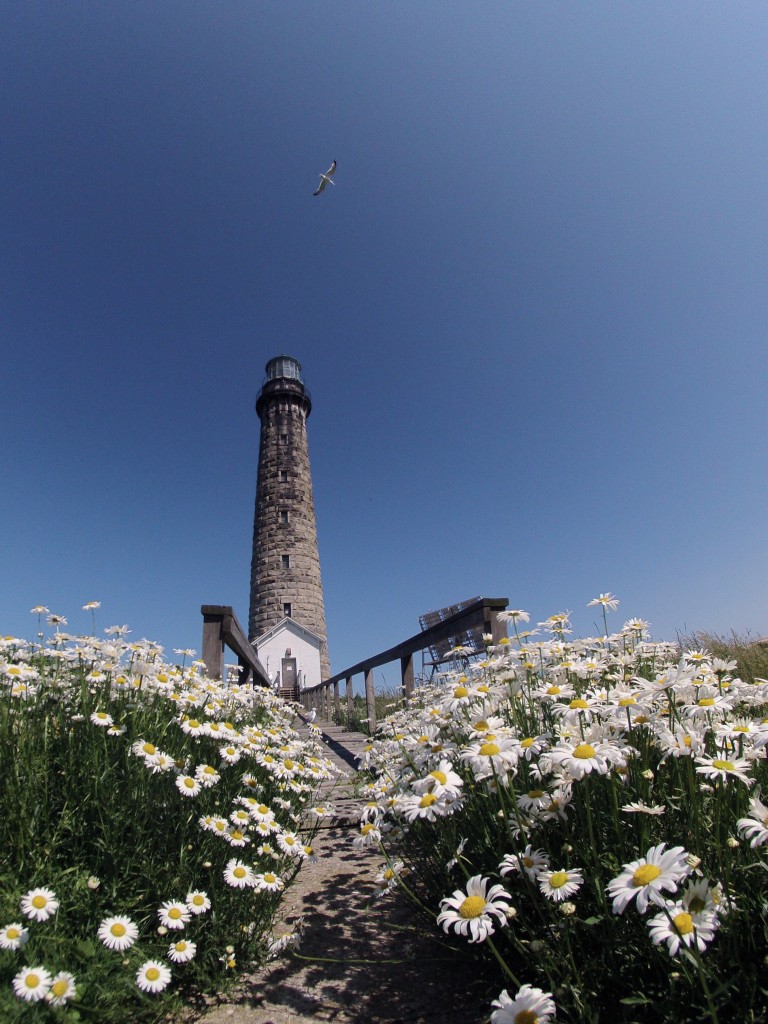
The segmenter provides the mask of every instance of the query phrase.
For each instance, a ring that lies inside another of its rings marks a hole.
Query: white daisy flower
[[[179,775],[175,781],[176,788],[186,797],[195,797],[201,792],[202,786],[200,782],[194,777],[187,775]]]
[[[76,995],[76,981],[74,976],[70,972],[62,971],[56,974],[52,979],[50,990],[47,994],[46,1000],[50,1006],[56,1007],[65,1005],[71,999]]]
[[[556,1012],[556,1006],[550,994],[528,984],[522,985],[514,999],[509,996],[507,990],[502,991],[498,1000],[494,1000],[491,1005],[496,1008],[491,1015],[491,1024],[549,1024]]]
[[[264,873],[255,875],[255,887],[262,891],[281,891],[284,887],[284,882],[280,877],[269,871]]]
[[[252,887],[255,883],[255,876],[252,868],[240,861],[234,858],[229,860],[223,874],[225,880],[230,887],[241,888]]]
[[[4,949],[17,950],[27,942],[29,938],[29,930],[17,922],[0,928],[0,949]]]
[[[549,858],[545,851],[541,849],[534,850],[529,843],[522,854],[506,854],[499,866],[499,871],[502,876],[508,875],[514,872],[524,872],[533,882],[539,874],[548,870],[549,866]]]
[[[759,792],[749,801],[749,816],[737,820],[737,828],[742,837],[750,839],[750,847],[755,848],[768,842],[768,808],[759,798]]]
[[[437,923],[447,932],[451,930],[468,937],[470,942],[483,941],[494,932],[496,923],[504,927],[507,923],[506,913],[512,897],[499,885],[494,885],[486,892],[489,880],[477,875],[468,880],[466,892],[455,890],[451,897],[441,900],[441,911],[437,918]]]
[[[694,915],[683,903],[667,903],[665,909],[647,921],[652,941],[656,944],[666,943],[670,956],[675,956],[681,948],[694,946],[700,951],[704,951],[708,943],[712,941],[719,922],[717,916],[709,911]]]
[[[44,922],[54,915],[58,909],[59,903],[53,891],[47,888],[41,887],[29,891],[21,900],[21,911],[30,919],[40,922]]]
[[[380,844],[382,836],[381,832],[376,823],[372,822],[368,822],[361,825],[359,834],[352,841],[353,845],[360,848],[374,847]]]
[[[276,834],[276,841],[277,845],[283,852],[292,856],[300,856],[302,851],[302,844],[296,834],[288,831]]]
[[[107,948],[119,951],[127,950],[137,939],[139,934],[137,925],[128,918],[123,916],[113,916],[102,921],[96,935]]]
[[[206,788],[210,788],[220,781],[221,776],[217,769],[210,765],[206,764],[199,764],[195,770],[195,779],[201,783]]]
[[[193,891],[188,893],[185,899],[186,904],[191,914],[196,915],[202,914],[208,911],[211,907],[211,901],[206,892],[202,891]]]
[[[554,871],[547,870],[539,873],[536,880],[543,894],[548,898],[556,902],[562,901],[577,892],[584,880],[581,872],[576,870],[561,870]]]
[[[107,728],[113,726],[114,722],[112,716],[105,712],[101,711],[95,711],[90,715],[90,720],[94,725]]]
[[[666,810],[666,805],[648,805],[642,802],[632,802],[622,806],[620,810],[624,813],[639,813],[651,816],[660,816],[664,814]]]
[[[52,978],[49,972],[41,967],[24,967],[14,978],[12,984],[14,992],[18,998],[31,1002],[36,1002],[44,998],[50,990],[52,982]]]
[[[176,901],[165,901],[157,911],[162,926],[174,930],[180,930],[191,920],[191,914],[186,902]]]
[[[136,984],[142,991],[150,993],[156,993],[161,991],[167,987],[171,980],[171,973],[168,967],[159,961],[149,960],[140,967],[136,974]]]
[[[687,876],[690,870],[686,860],[687,854],[683,847],[674,847],[665,851],[665,842],[647,850],[646,856],[625,865],[621,873],[607,885],[607,893],[613,900],[613,912],[619,914],[623,912],[634,898],[639,912],[645,914],[649,901],[661,906],[665,901],[661,891],[675,891],[679,882]]]
[[[168,951],[168,955],[171,960],[177,963],[184,963],[189,961],[195,957],[197,947],[195,943],[185,940],[181,940],[171,944]]]
[[[723,756],[713,757],[702,755],[695,759],[697,765],[696,772],[710,779],[727,781],[731,777],[752,786],[756,780],[748,775],[752,763],[746,758],[738,758],[727,759]]]

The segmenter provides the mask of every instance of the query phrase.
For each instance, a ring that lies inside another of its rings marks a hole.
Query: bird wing
[[[315,196],[319,195],[326,187],[327,183],[325,176],[321,176],[321,180],[318,189],[312,194]]]
[[[326,177],[331,177],[335,172],[337,165],[336,159],[332,164],[326,173]]]

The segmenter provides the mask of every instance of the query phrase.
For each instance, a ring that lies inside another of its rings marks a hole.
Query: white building
[[[277,691],[291,690],[298,691],[321,684],[321,650],[324,639],[292,618],[285,617],[252,643],[259,659]]]

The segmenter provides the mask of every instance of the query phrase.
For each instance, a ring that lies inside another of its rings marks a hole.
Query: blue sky
[[[98,628],[120,623],[171,648],[200,645],[202,603],[232,604],[246,622],[258,437],[254,403],[267,359],[284,351],[300,359],[314,401],[309,436],[332,668],[339,670],[416,632],[420,613],[475,595],[503,596],[538,619],[570,609],[577,633],[592,632],[597,618],[586,602],[609,589],[623,601],[613,621],[640,615],[662,639],[691,629],[768,633],[766,338],[768,11],[763,3],[653,2],[420,3],[82,2],[6,4],[0,48],[0,245],[3,376],[0,458],[4,482],[0,632],[31,636],[38,602],[68,617],[71,631],[91,628],[82,604],[99,599]],[[313,199],[317,176],[337,159],[336,187]]]

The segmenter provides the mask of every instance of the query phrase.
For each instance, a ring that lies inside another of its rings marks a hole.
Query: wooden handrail
[[[371,732],[375,731],[376,723],[374,696],[373,669],[400,659],[403,694],[407,697],[412,694],[414,686],[413,655],[447,638],[459,635],[473,627],[482,626],[484,632],[491,636],[491,643],[497,645],[506,634],[506,625],[498,615],[508,607],[508,598],[480,598],[470,605],[386,651],[364,660],[318,684],[302,691],[301,697],[307,707],[311,705],[325,713],[323,717],[332,717],[332,705],[337,715],[339,710],[339,684],[343,679],[346,683],[346,692],[348,713],[351,718],[352,696],[352,677],[364,673],[367,709]]]
[[[231,606],[209,605],[202,605],[203,625],[202,658],[206,665],[207,674],[213,679],[223,679],[224,671],[224,650],[226,645],[237,657],[240,668],[240,682],[245,684],[251,676],[254,684],[270,687],[271,682],[254,649],[248,640]]]

